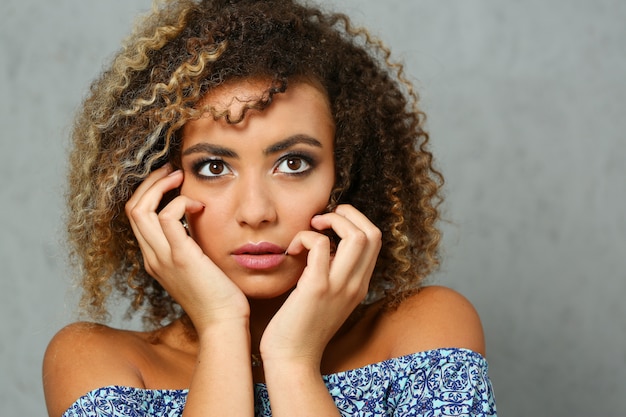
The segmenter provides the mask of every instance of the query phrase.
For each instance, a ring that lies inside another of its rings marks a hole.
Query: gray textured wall
[[[344,0],[342,8],[392,46],[421,92],[438,161],[447,178],[445,264],[435,280],[461,290],[476,304],[485,324],[491,373],[502,416],[625,416],[621,398],[626,392],[626,261],[626,118],[623,114],[626,94],[626,3],[615,0],[527,0],[523,2],[479,1],[452,2]],[[58,328],[73,318],[74,307],[60,239],[65,148],[69,122],[91,80],[127,32],[136,11],[149,9],[149,0],[86,1],[2,0],[0,7],[0,175],[0,270],[1,278],[0,305],[0,416],[33,416],[45,414],[40,381],[40,362],[47,342]]]

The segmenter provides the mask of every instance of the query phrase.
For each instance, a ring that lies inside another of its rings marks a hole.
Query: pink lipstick
[[[272,269],[280,265],[286,257],[285,249],[277,245],[267,242],[262,242],[258,243],[249,243],[239,248],[232,252],[235,260],[239,265],[247,269],[260,270]]]

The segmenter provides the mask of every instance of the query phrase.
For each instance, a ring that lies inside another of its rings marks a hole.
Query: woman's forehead
[[[328,95],[319,82],[312,81],[307,78],[296,78],[288,81],[288,87],[283,91],[276,92],[276,83],[269,79],[253,77],[228,81],[208,91],[200,101],[198,106],[200,110],[205,110],[216,115],[223,115],[228,114],[229,120],[238,120],[242,119],[242,113],[252,105],[262,102],[267,102],[273,93],[277,97],[284,94],[291,95],[294,89],[301,90],[306,90],[307,94],[316,96],[322,98],[330,110],[330,104]]]
[[[238,119],[246,104],[257,102],[267,99],[271,85],[271,81],[253,78],[251,79],[233,80],[219,86],[211,90],[204,96],[200,102],[201,107],[207,107],[218,113],[220,113],[228,111],[232,119]]]

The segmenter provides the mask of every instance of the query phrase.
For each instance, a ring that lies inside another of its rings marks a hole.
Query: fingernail
[[[168,176],[173,176],[181,172],[183,172],[179,169],[177,170],[176,170],[168,174]]]

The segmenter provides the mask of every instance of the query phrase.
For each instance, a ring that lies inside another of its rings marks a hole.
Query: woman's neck
[[[263,334],[267,326],[276,313],[281,307],[289,295],[290,294],[286,294],[277,298],[267,299],[249,299],[250,309],[250,326],[251,348],[251,352],[255,354],[259,353],[260,342]]]
[[[287,293],[283,296],[270,299],[249,299],[250,309],[250,329],[251,351],[254,354],[259,353],[259,347],[261,339],[266,327],[289,295]],[[183,316],[169,325],[155,332],[157,338],[162,335],[164,331],[180,329],[174,332],[182,331],[187,342],[197,342],[197,334],[194,328],[193,323],[187,314]]]

